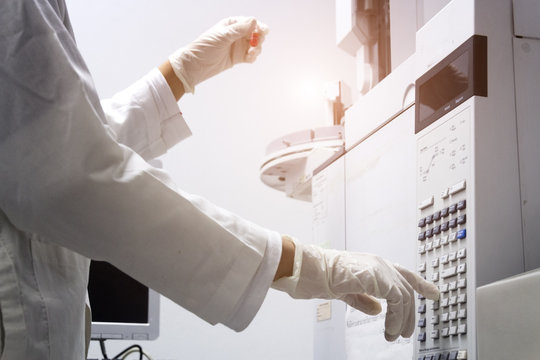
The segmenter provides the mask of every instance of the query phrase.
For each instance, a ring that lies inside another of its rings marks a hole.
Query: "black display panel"
[[[469,98],[474,95],[487,96],[487,37],[474,35],[444,59],[427,72],[416,81],[415,109],[416,113],[415,122],[415,133],[417,133]]]
[[[109,263],[100,261],[92,261],[90,267],[90,272],[88,290],[93,322],[116,323],[134,323],[145,324],[149,322],[149,316],[148,312],[149,304],[149,289],[145,286],[119,270]]]

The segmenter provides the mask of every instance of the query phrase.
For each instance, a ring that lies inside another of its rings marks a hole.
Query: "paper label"
[[[317,321],[319,322],[327,320],[330,320],[332,316],[331,309],[331,302],[326,302],[317,305]]]

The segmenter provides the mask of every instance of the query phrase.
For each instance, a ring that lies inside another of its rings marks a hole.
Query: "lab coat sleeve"
[[[47,0],[3,0],[0,6],[0,138],[0,207],[15,226],[91,258],[105,260],[209,322],[226,324],[241,331],[251,319],[238,323],[235,317],[254,288],[253,281],[263,271],[262,285],[255,289],[267,291],[280,256],[271,252],[268,243],[278,244],[280,237],[277,233],[227,215],[221,218],[179,193],[166,173],[148,165],[144,159],[127,146],[118,143],[106,128],[107,122],[89,74],[72,37]],[[245,311],[253,313],[263,300],[259,293],[257,303]]]
[[[146,160],[150,160],[165,153],[171,147],[192,134],[165,79],[157,67],[126,89],[116,94],[111,98],[100,101],[105,113],[105,120],[113,136],[118,142],[131,148]]]
[[[261,304],[264,298],[276,272],[278,263],[281,256],[282,246],[281,234],[273,233],[270,236],[261,265],[252,279],[246,292],[242,299],[237,305],[230,317],[224,324],[233,329],[244,329],[255,315]],[[241,238],[245,239],[251,237],[250,231],[246,232],[249,229],[258,228],[258,226],[228,211],[213,204],[202,197],[179,191],[187,199],[201,211],[216,221],[229,231]],[[214,305],[219,307],[219,302]]]

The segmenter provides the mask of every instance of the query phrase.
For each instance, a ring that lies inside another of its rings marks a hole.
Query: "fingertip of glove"
[[[402,333],[401,336],[404,338],[410,338],[413,334],[415,329],[414,328],[413,326],[411,329],[407,331]]]
[[[367,309],[366,313],[369,315],[376,315],[382,312],[382,308],[381,304],[377,301],[374,301],[372,307],[368,309]]]
[[[440,292],[437,286],[433,284],[429,283],[426,288],[424,296],[429,299],[432,300],[439,300],[440,296]]]
[[[257,58],[260,53],[261,53],[260,48],[250,48],[247,53],[245,61],[249,63],[253,63]]]
[[[389,334],[389,333],[385,331],[384,335],[386,340],[389,342],[392,342],[396,340],[399,336],[400,335],[395,335]]]
[[[267,25],[260,22],[257,22],[257,27],[259,31],[265,35],[268,35],[270,30],[268,26]]]
[[[255,17],[248,17],[247,21],[251,30],[253,31],[255,28],[257,24],[257,21]]]

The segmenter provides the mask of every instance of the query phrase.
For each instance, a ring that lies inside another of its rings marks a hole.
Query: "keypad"
[[[418,360],[467,360],[467,350],[457,350],[459,351],[440,352],[428,355],[422,355],[418,357]],[[438,330],[431,333],[431,339],[438,339],[441,335],[441,337],[450,336],[443,331],[439,332]],[[420,338],[424,339],[426,334],[424,333]]]
[[[421,206],[428,204],[427,200],[422,202],[419,208],[420,218],[417,223],[418,227],[417,240],[418,238],[417,269],[420,276],[436,284],[440,290],[440,301],[433,301],[420,296],[417,311],[418,322],[417,337],[418,359],[425,360],[434,360],[467,359],[466,340],[468,323],[467,308],[467,224],[469,220],[466,213],[467,208],[465,180],[441,191],[440,196],[429,196],[430,206]]]

